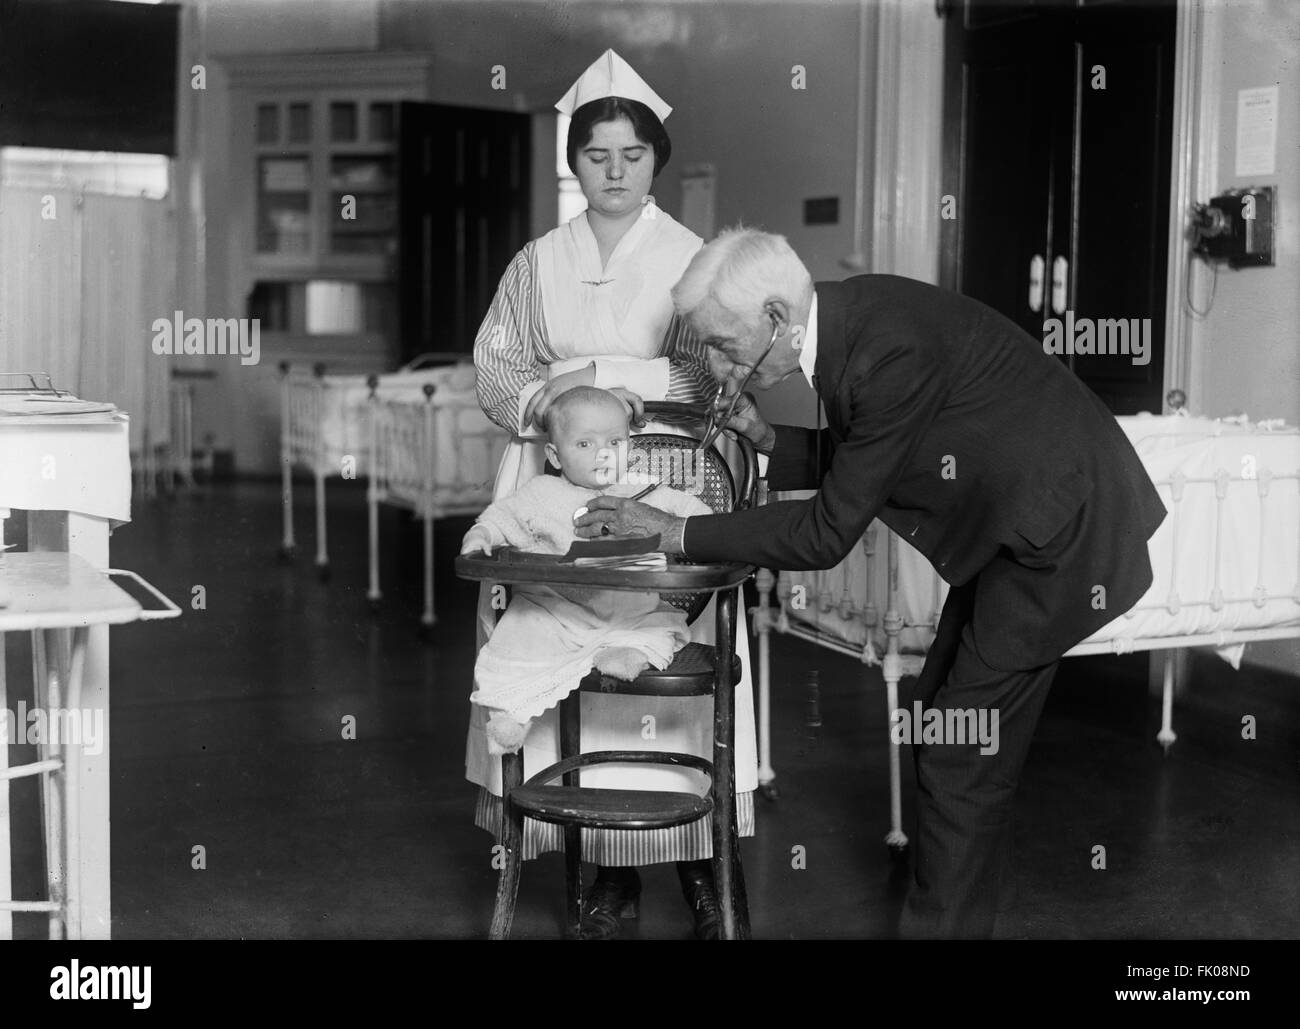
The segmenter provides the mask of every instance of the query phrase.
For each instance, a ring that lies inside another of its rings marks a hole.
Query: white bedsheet
[[[370,393],[366,375],[328,375],[323,378],[326,386],[322,393],[322,428],[327,464],[337,468],[342,455],[364,453],[369,443],[366,410]],[[423,399],[422,391],[425,384],[433,384],[439,391],[466,392],[473,393],[475,371],[471,364],[459,364],[450,366],[380,375],[376,395],[381,399]]]
[[[1133,640],[1217,633],[1295,625],[1300,636],[1300,429],[1269,425],[1236,424],[1200,418],[1143,415],[1119,419],[1171,513],[1149,543],[1154,584],[1130,614],[1120,616],[1090,637],[1084,644],[1109,642],[1114,650],[1127,650]],[[888,606],[885,526],[874,522],[876,555],[869,584],[861,545],[839,567],[823,572],[781,573],[781,593],[786,614],[859,648],[871,638],[878,648],[885,640],[882,629],[869,629],[861,613],[873,601],[878,627]],[[899,539],[898,609],[908,627],[899,640],[905,650],[924,651],[933,637],[930,627],[948,590],[924,558]],[[1180,474],[1185,480],[1181,502],[1174,503],[1175,481]],[[841,617],[841,604],[851,607],[850,618]]]
[[[113,527],[131,521],[130,505],[132,484],[129,448],[129,423],[125,413],[52,416],[41,418],[6,418],[0,421],[0,508],[75,512],[109,520]]]

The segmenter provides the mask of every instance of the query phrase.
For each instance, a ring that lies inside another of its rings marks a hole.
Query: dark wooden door
[[[961,1],[950,4],[946,29],[945,134],[945,190],[957,200],[956,218],[943,223],[943,283],[996,307],[1041,340],[1048,320],[1107,327],[1112,352],[1121,338],[1128,353],[1062,355],[1061,359],[1118,414],[1161,410],[1175,16],[1173,2],[1062,4]],[[1041,299],[1031,303],[1031,274],[1041,268]],[[1150,343],[1141,355],[1130,328]],[[1053,293],[1053,270],[1059,271],[1063,289]]]
[[[404,361],[426,352],[468,352],[507,265],[528,239],[530,188],[530,117],[526,114],[418,103],[403,103],[400,118],[400,214],[399,273],[401,348]]]
[[[1035,257],[1041,262],[1053,239],[1053,93],[1065,87],[1064,68],[1041,45],[1041,25],[1030,11],[1006,11],[1001,18],[985,7],[970,10],[975,27],[960,35],[967,37],[964,59],[946,62],[945,191],[955,202],[955,218],[945,223],[945,263],[951,276],[945,284],[996,308],[1037,337],[1041,331],[1042,313],[1032,310],[1028,293],[1029,270]]]
[[[1120,6],[1085,8],[1076,19],[1071,52],[1076,99],[1074,121],[1072,195],[1057,217],[1074,229],[1069,235],[1069,305],[1077,318],[1137,320],[1136,327],[1150,334],[1149,360],[1143,365],[1137,356],[1075,356],[1071,367],[1119,414],[1162,410],[1163,365],[1172,133],[1172,104],[1175,12],[1172,4],[1131,9]],[[1092,88],[1104,73],[1105,89]]]

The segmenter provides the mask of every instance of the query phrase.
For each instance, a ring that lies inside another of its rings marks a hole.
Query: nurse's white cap
[[[649,107],[662,123],[672,110],[625,61],[610,48],[590,65],[555,106],[564,115],[571,116],[575,110],[589,102],[613,96],[639,101]]]

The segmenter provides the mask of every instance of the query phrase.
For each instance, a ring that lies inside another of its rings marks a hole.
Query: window
[[[310,116],[311,106],[307,103],[290,103],[289,108],[289,134],[288,138],[290,143],[308,143],[311,138],[311,131]]]
[[[396,111],[395,104],[391,102],[377,102],[370,105],[369,125],[370,129],[369,139],[373,142],[389,142],[396,139]]]
[[[334,142],[354,142],[357,138],[357,104],[353,102],[336,102],[330,104],[330,140]]]
[[[13,147],[0,148],[0,181],[7,186],[39,189],[60,188],[104,194],[159,199],[167,197],[169,189],[169,159],[163,155]]]

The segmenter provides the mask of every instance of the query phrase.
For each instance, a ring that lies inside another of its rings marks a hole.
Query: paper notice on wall
[[[1278,86],[1273,86],[1238,90],[1238,99],[1235,171],[1237,177],[1275,174],[1275,169],[1278,123]]]

